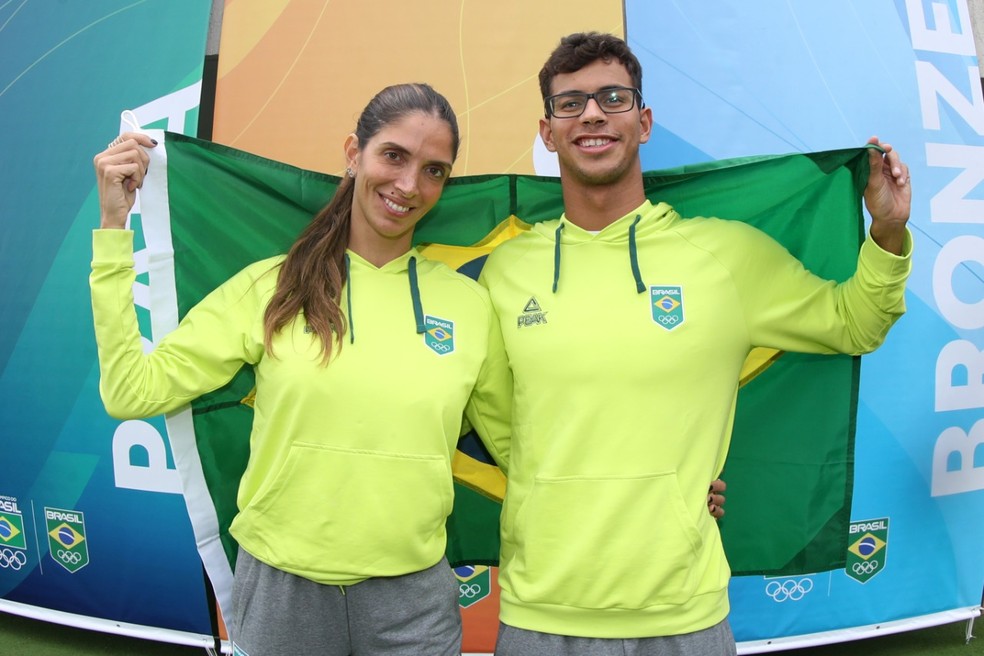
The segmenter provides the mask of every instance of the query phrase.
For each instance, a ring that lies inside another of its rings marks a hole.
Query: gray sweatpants
[[[229,625],[235,656],[279,656],[293,654],[328,656],[418,656],[423,655],[450,656],[461,654],[461,620],[458,602],[458,583],[445,559],[423,571],[401,576],[369,579],[354,585],[341,587],[320,584],[282,571],[262,563],[240,549],[233,584],[234,616]]]
[[[604,639],[575,637],[536,632],[500,624],[495,652],[496,656],[733,656],[738,652],[727,618],[716,625],[693,633],[672,636],[632,639]]]

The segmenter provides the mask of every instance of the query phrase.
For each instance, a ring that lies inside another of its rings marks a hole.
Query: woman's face
[[[349,166],[355,175],[350,248],[364,256],[377,252],[404,252],[410,248],[412,232],[416,224],[438,201],[451,171],[453,155],[451,127],[444,120],[422,112],[412,112],[384,127],[365,144],[359,144],[355,135],[350,135],[345,147]]]

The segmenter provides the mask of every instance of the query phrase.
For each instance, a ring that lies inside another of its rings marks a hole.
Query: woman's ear
[[[357,170],[358,162],[358,156],[360,152],[358,137],[353,133],[348,135],[344,143],[344,150],[346,161],[346,166],[354,172]]]

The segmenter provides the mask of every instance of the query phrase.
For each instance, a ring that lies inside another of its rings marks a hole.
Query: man
[[[682,218],[664,203],[653,205],[644,196],[639,146],[650,138],[653,118],[642,99],[640,64],[620,38],[592,33],[566,36],[539,73],[546,115],[540,122],[540,137],[559,158],[565,214],[497,248],[481,274],[498,312],[515,381],[512,441],[491,445],[498,461],[506,463],[508,483],[502,518],[500,655],[735,654],[735,643],[727,622],[729,570],[716,524],[707,512],[707,482],[720,474],[729,446],[740,367],[754,346],[818,353],[864,353],[876,348],[904,309],[904,285],[910,266],[911,241],[906,227],[911,197],[907,168],[890,146],[872,138],[871,173],[864,199],[873,220],[853,278],[840,286],[817,278],[770,238],[742,222]],[[683,304],[677,324],[660,323],[662,309]],[[549,320],[529,326],[515,320],[525,312],[542,312]]]

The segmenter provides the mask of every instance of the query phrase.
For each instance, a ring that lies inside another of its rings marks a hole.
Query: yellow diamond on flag
[[[664,312],[670,312],[676,309],[680,304],[677,300],[667,295],[666,295],[654,302],[654,305]]]
[[[63,523],[48,532],[53,539],[66,548],[73,548],[82,542],[85,538],[67,523]]]
[[[883,549],[887,543],[871,533],[867,533],[849,547],[848,550],[866,561]]]
[[[0,522],[7,530],[1,533],[0,534],[0,538],[7,542],[11,541],[12,539],[21,534],[21,531],[12,523],[4,517],[0,517]]]
[[[446,329],[439,327],[435,327],[427,332],[435,339],[441,341],[445,341],[451,338],[451,334],[448,333]]]

